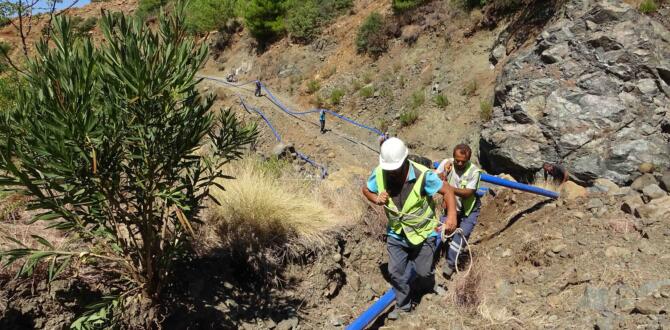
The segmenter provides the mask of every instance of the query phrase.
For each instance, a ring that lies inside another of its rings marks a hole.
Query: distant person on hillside
[[[325,127],[326,115],[326,111],[323,109],[321,109],[319,113],[320,129],[322,134],[324,134],[326,131]]]
[[[233,72],[226,77],[226,81],[232,83],[233,83],[237,82],[237,78],[235,73]]]
[[[448,240],[447,261],[443,269],[443,275],[449,280],[456,269],[457,263],[457,257],[461,255],[465,244],[465,240],[469,238],[476,225],[480,210],[481,204],[476,192],[479,187],[480,175],[481,170],[470,161],[472,152],[470,147],[466,144],[458,144],[453,151],[453,158],[447,159],[441,162],[435,172],[452,187],[456,196],[457,218],[447,216],[444,221],[448,228],[458,228],[458,231]]]
[[[255,96],[258,97],[262,96],[261,89],[262,85],[261,87],[260,77],[255,83],[256,87],[255,92]]]
[[[425,291],[434,289],[434,274],[433,270],[438,238],[442,229],[438,221],[433,198],[436,194],[443,195],[448,215],[452,219],[456,217],[456,203],[453,189],[441,181],[433,171],[408,159],[409,151],[402,140],[395,138],[389,138],[382,144],[379,159],[379,166],[372,171],[366,185],[362,187],[362,193],[372,203],[383,207],[388,220],[386,245],[389,256],[388,269],[396,298],[395,309],[388,314],[388,319],[397,319],[400,313],[408,313],[412,309],[408,268],[413,266],[416,273],[417,289]],[[453,231],[456,227],[451,227],[447,231]]]
[[[567,181],[569,177],[567,170],[563,167],[559,165],[545,162],[543,165],[544,181],[547,182],[548,177],[551,176],[552,180],[555,184],[559,185]]]

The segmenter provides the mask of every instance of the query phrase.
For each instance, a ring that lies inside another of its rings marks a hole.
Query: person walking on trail
[[[427,168],[408,159],[409,152],[403,141],[392,136],[382,144],[379,159],[379,166],[374,169],[362,189],[364,196],[372,203],[383,206],[388,220],[387,227],[387,249],[389,257],[388,268],[396,298],[395,309],[387,315],[389,319],[397,319],[401,313],[409,313],[412,308],[410,294],[410,272],[407,267],[413,262],[420,290],[425,292],[434,288],[433,270],[438,237],[443,229],[437,218],[433,197],[437,194],[443,195],[449,216],[456,217],[456,202],[453,189],[443,183],[435,173]],[[446,229],[453,231],[455,227]]]
[[[436,171],[440,177],[453,187],[457,203],[457,218],[447,216],[445,222],[448,228],[458,227],[457,231],[453,234],[448,245],[447,254],[447,261],[443,268],[443,275],[449,280],[456,269],[458,256],[462,254],[462,250],[465,244],[464,239],[468,240],[477,222],[481,205],[480,200],[476,193],[479,186],[480,175],[481,171],[478,167],[471,163],[470,159],[472,152],[470,147],[465,144],[458,144],[453,151],[453,159],[447,159],[441,162]]]
[[[324,134],[326,132],[325,128],[326,114],[325,110],[321,109],[319,113],[320,128],[321,134]]]
[[[559,185],[568,181],[569,175],[566,169],[560,165],[548,163],[543,163],[544,181],[547,182],[548,176],[552,176],[552,180],[555,184]]]
[[[255,91],[255,95],[256,97],[260,97],[262,96],[261,92],[261,88],[262,86],[260,80],[261,79],[257,80],[256,80],[255,84],[256,88]]]

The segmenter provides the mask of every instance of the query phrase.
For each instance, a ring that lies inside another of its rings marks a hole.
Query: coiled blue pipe
[[[552,191],[529,185],[507,180],[494,176],[488,174],[482,173],[479,180],[486,182],[509,188],[523,191],[556,199],[559,197],[559,193]]]

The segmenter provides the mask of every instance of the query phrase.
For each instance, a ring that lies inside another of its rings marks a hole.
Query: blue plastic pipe
[[[391,288],[372,305],[356,319],[345,328],[347,330],[363,330],[388,308],[396,299],[395,291]],[[408,267],[412,267],[410,277],[410,282],[416,274],[412,264],[408,263]],[[441,242],[441,237],[438,236],[436,243],[436,250],[439,249]]]
[[[382,296],[371,306],[362,314],[359,317],[346,327],[346,330],[360,330],[364,329],[371,323],[381,314],[394,302],[396,297],[393,289],[390,289]]]
[[[529,185],[523,184],[516,182],[507,180],[494,176],[488,174],[482,173],[479,180],[486,182],[497,185],[509,188],[523,191],[556,199],[559,197],[559,193],[548,190]]]
[[[388,308],[395,300],[395,293],[393,289],[390,289],[371,306],[350,324],[346,328],[346,330],[363,330]],[[507,180],[487,174],[482,173],[480,179],[481,180],[493,184],[509,188],[523,191],[548,197],[555,199],[559,197],[558,193],[533,186],[519,183]],[[487,193],[489,189],[485,187],[480,187],[477,191],[477,195],[482,196]],[[438,248],[441,241],[438,240]]]

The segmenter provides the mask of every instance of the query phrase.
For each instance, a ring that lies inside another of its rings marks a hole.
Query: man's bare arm
[[[463,188],[465,189],[457,188],[453,188],[455,195],[462,198],[468,198],[474,195],[476,191],[475,189],[471,189]]]
[[[385,191],[379,194],[370,191],[367,187],[368,186],[363,186],[362,188],[362,192],[365,197],[372,203],[378,205],[385,205],[388,199],[388,193],[386,192]]]
[[[451,233],[455,230],[457,225],[456,214],[456,202],[454,190],[451,186],[447,184],[443,184],[441,189],[437,192],[443,195],[443,205],[447,212],[447,219],[446,228],[447,232]]]

